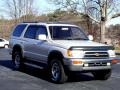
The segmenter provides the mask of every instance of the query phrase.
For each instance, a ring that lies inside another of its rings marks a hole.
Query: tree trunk
[[[100,25],[101,29],[101,43],[105,43],[106,42],[105,38],[106,40],[105,36],[106,28],[107,14],[107,1],[109,0],[104,0],[104,3],[101,7],[101,21]]]
[[[106,21],[101,21],[100,28],[101,26],[101,43],[105,43],[106,41],[105,42],[105,37],[106,25],[105,27]]]

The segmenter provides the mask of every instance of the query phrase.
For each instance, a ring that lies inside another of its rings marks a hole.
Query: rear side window
[[[3,42],[5,40],[1,39],[0,38],[0,42]]]
[[[21,25],[18,25],[15,29],[13,33],[13,36],[20,37],[22,33],[27,25],[25,24]]]

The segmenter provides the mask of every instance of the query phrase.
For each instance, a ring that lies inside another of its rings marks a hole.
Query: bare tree
[[[34,10],[33,4],[34,2],[34,0],[6,0],[5,3],[6,4],[5,9],[6,13],[10,15],[9,16],[13,19],[15,19],[15,22],[18,22],[18,20],[21,21],[20,17],[25,16],[22,21],[24,21],[28,19],[27,16],[28,15],[29,15],[33,14]]]
[[[106,23],[109,19],[118,17],[119,15],[120,17],[120,15],[118,12],[116,15],[115,11],[119,12],[117,11],[120,9],[116,9],[118,8],[116,7],[120,5],[116,5],[119,3],[118,0],[49,0],[47,1],[52,1],[56,6],[57,4],[59,8],[69,10],[69,9],[73,11],[74,13],[78,13],[78,14],[82,12],[82,13],[86,14],[89,18],[95,22],[98,22],[96,23],[100,24],[101,32],[101,42],[105,42],[105,30],[106,26],[105,28]],[[115,15],[112,15],[113,14]],[[111,18],[110,17],[111,15]]]
[[[9,15],[11,17],[15,19],[15,24],[17,21],[16,22],[17,18],[17,5],[15,4],[17,4],[15,0],[7,0],[6,2],[5,0],[7,10],[5,10]]]
[[[117,1],[115,0],[82,0],[84,4],[84,6],[86,10],[85,10],[87,15],[92,19],[98,23],[100,23],[101,35],[101,42],[107,42],[105,41],[105,37],[106,27],[105,26],[107,21],[110,19],[115,18],[119,16],[120,16],[120,15],[116,13],[117,14],[113,14],[113,11],[114,13],[116,9],[117,10],[115,7]],[[110,17],[111,16],[113,17]]]

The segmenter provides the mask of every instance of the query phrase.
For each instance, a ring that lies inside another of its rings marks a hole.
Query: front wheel
[[[98,71],[92,72],[93,76],[96,78],[94,79],[102,80],[106,80],[110,78],[111,74],[111,70],[101,70],[103,71]]]
[[[63,82],[67,81],[67,76],[64,69],[62,64],[61,61],[57,60],[59,59],[55,59],[51,61],[50,64],[50,68],[49,73],[50,71],[50,77],[53,82],[58,83],[65,83]]]

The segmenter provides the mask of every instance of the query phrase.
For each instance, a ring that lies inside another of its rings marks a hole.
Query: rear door
[[[4,40],[2,39],[0,39],[0,47],[4,47]]]

